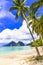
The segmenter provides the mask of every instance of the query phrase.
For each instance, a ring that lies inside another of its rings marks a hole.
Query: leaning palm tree
[[[30,17],[27,18],[30,19],[28,18],[33,19],[33,22],[30,23],[31,26],[31,23],[33,27],[32,27],[35,31],[41,38],[42,40],[42,44],[43,42],[43,25],[40,24],[43,23],[43,16],[40,17],[42,18],[38,17],[41,19],[36,19],[36,16],[35,15],[38,9],[43,6],[43,0],[37,0],[36,2],[32,3],[32,5],[30,7],[30,13],[29,11]],[[39,22],[39,20],[40,20],[40,21]]]
[[[38,34],[36,35],[39,35],[42,41],[42,46],[43,44],[43,16],[42,16],[39,18],[38,19],[39,22],[36,21],[32,23],[32,27],[33,31],[34,31]]]
[[[40,36],[42,43],[42,51],[43,49],[43,16],[39,17],[41,18],[36,19],[32,22],[29,23],[29,25],[32,25],[32,31],[34,34],[34,32],[38,35]]]
[[[10,11],[15,10],[19,11],[16,13],[16,19],[18,19],[18,18],[21,14],[24,21],[25,19],[25,23],[26,22],[28,27],[33,40],[35,44],[36,52],[37,50],[37,55],[40,56],[39,50],[38,49],[36,45],[36,43],[34,39],[34,37],[28,25],[28,21],[26,17],[26,12],[28,12],[29,6],[24,6],[26,1],[24,0],[13,0],[14,6],[13,5],[10,9]]]

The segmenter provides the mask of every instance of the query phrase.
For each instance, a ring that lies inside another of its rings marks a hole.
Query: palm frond
[[[11,11],[19,8],[16,7],[18,6],[12,6],[9,11]]]
[[[24,6],[24,11],[28,11],[28,7]]]
[[[26,0],[22,0],[21,5],[21,6],[25,4]]]
[[[38,2],[34,2],[30,7],[30,8],[34,14],[35,14],[37,10],[39,7],[39,3]]]
[[[32,20],[28,25],[30,25],[28,26],[32,25]]]
[[[34,14],[35,14],[39,7],[43,6],[43,2],[38,1],[33,3],[32,4],[30,7],[30,8]]]
[[[19,16],[21,12],[20,9],[17,14]]]
[[[28,16],[27,19],[28,21],[32,19],[31,16]]]
[[[43,15],[39,18],[42,20],[43,20]]]
[[[13,2],[15,5],[19,5],[18,0],[13,0]]]
[[[27,0],[21,0],[21,3],[25,2]]]
[[[17,21],[18,17],[17,12],[15,18]]]
[[[16,19],[17,20],[20,15],[21,11],[19,10],[16,14],[15,20]]]
[[[20,0],[18,0],[18,3],[20,3]]]
[[[28,10],[30,7],[28,6],[24,6],[24,9]]]
[[[31,19],[34,19],[35,18],[35,14],[34,13],[30,11],[29,14]]]
[[[37,1],[43,2],[43,0],[39,0]]]
[[[22,9],[24,14],[26,14],[28,12],[28,8],[30,7],[24,6],[23,9]]]

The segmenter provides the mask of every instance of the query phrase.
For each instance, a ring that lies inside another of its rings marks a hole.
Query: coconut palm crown
[[[27,10],[28,11],[29,6],[24,6],[26,2],[26,0],[13,0],[14,6],[13,5],[10,9],[10,11],[15,10],[17,10],[16,16],[16,20],[20,15],[24,16],[21,14],[22,12],[26,15]]]

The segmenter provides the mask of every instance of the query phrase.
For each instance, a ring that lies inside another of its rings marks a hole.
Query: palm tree
[[[32,23],[32,29],[35,30],[36,33],[41,37],[42,41],[43,44],[43,24],[42,26],[43,22],[43,16],[39,17],[41,19],[36,19],[35,14],[40,7],[43,6],[43,0],[37,0],[36,2],[32,3],[32,5],[30,7],[30,13],[29,11],[30,17],[27,18],[33,19],[33,22],[30,23],[30,26]],[[41,25],[41,23],[42,23],[42,24]]]
[[[34,37],[28,25],[28,21],[26,17],[26,12],[28,12],[29,6],[24,6],[26,1],[24,0],[13,0],[13,2],[15,5],[16,6],[12,6],[10,9],[10,11],[15,10],[17,10],[18,11],[16,15],[16,19],[18,19],[18,18],[21,14],[24,21],[25,19],[25,23],[26,22],[28,27],[33,40],[35,44],[36,52],[37,50],[37,55],[40,56],[39,50],[38,49],[36,45],[36,43],[34,39]]]
[[[29,25],[32,25],[32,31],[37,33],[37,35],[39,35],[42,41],[42,47],[43,45],[43,17],[42,15],[39,19],[38,17],[38,20],[34,20],[33,22],[29,23]],[[43,51],[43,46],[42,49]]]
[[[39,22],[36,21],[32,23],[32,27],[33,31],[35,31],[37,34],[38,35],[40,36],[42,41],[42,46],[43,44],[43,16],[42,16],[39,18],[38,19]]]
[[[43,44],[43,16],[41,16],[39,20],[40,21],[40,25],[38,26],[40,26],[39,33],[40,36],[42,41],[42,46]]]

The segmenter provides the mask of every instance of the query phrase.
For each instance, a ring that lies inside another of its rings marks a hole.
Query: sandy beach
[[[30,60],[32,57],[37,55],[35,48],[30,49],[32,50],[26,50],[14,52],[5,54],[0,54],[0,65],[43,65],[43,59],[41,62],[37,62],[33,60],[33,61]],[[39,47],[40,54],[43,55],[42,49],[43,48]]]

